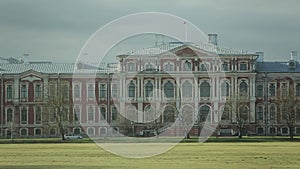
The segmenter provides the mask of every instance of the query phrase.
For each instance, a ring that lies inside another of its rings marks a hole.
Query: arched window
[[[183,83],[182,88],[182,96],[185,97],[192,97],[192,87],[191,83],[190,83],[187,81]]]
[[[22,128],[20,131],[20,135],[23,136],[27,136],[28,134],[28,130],[26,128]]]
[[[89,127],[87,130],[87,134],[90,136],[94,136],[95,134],[95,128],[93,127]]]
[[[182,120],[185,126],[186,125],[193,125],[193,121],[194,111],[192,107],[190,106],[185,105],[182,109]]]
[[[164,110],[163,115],[164,122],[174,122],[175,120],[175,113],[176,115],[175,110],[175,108],[171,106],[166,106]]]
[[[146,124],[148,122],[150,122],[154,121],[157,117],[156,117],[157,115],[154,108],[150,105],[149,105],[145,107],[145,111],[143,112],[145,112],[144,116]]]
[[[135,97],[135,83],[134,85],[133,81],[131,81],[128,87],[128,96],[131,97]]]
[[[240,90],[240,93],[242,93],[246,94],[248,90],[248,86],[246,82],[244,81],[242,81],[239,86]]]
[[[8,122],[12,122],[13,118],[13,112],[11,108],[8,108],[7,111],[6,121]]]
[[[221,85],[221,96],[226,97],[224,96],[229,96],[229,84],[227,82],[223,82]]]
[[[127,109],[126,114],[128,115],[126,117],[128,120],[136,122],[137,120],[137,113],[138,115],[137,108],[135,106],[131,105],[132,106],[128,106]]]
[[[200,97],[210,97],[210,84],[209,83],[205,81],[206,82],[201,83],[200,88]]]
[[[145,97],[152,97],[153,95],[153,84],[149,81],[148,81],[145,86]]]
[[[205,106],[201,106],[198,114],[198,119],[200,123],[207,121],[207,122],[211,122],[211,118],[210,107],[207,105],[203,105]]]
[[[41,136],[42,134],[42,130],[40,128],[36,128],[35,131],[35,136]]]
[[[186,61],[185,61],[183,65],[183,71],[191,71],[192,70],[192,66],[190,62]]]
[[[229,120],[230,120],[231,116],[230,118],[230,107],[228,106],[224,106],[222,114],[221,120],[226,120],[224,121]]]
[[[103,105],[101,108],[100,106],[100,120],[106,120],[107,119],[106,116],[106,109]]]
[[[172,82],[168,81],[169,82],[165,83],[164,87],[164,91],[165,95],[167,98],[171,98],[174,97],[174,86]]]
[[[239,108],[239,112],[238,116],[239,120],[244,122],[248,122],[248,117],[249,117],[248,113],[249,115],[249,110],[247,106],[242,106],[240,107]]]

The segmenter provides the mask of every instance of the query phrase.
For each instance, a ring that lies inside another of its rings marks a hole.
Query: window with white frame
[[[49,95],[52,96],[56,96],[57,94],[57,90],[56,86],[57,88],[57,83],[55,81],[51,81],[50,83],[49,81]]]
[[[42,129],[40,128],[35,128],[34,135],[37,136],[41,136],[42,134]]]
[[[229,95],[230,86],[229,85],[226,81],[223,81],[221,84],[221,96],[224,97],[228,97]]]
[[[81,85],[77,83],[75,84],[74,85],[74,90],[73,88],[74,94],[74,98],[77,99],[81,98]]]
[[[193,92],[192,88],[192,84],[190,82],[186,81],[182,84],[182,97],[187,98],[193,97],[192,96],[192,92]]]
[[[207,122],[211,122],[211,114],[210,107],[208,105],[204,105],[200,107],[198,115],[198,122],[200,123]]]
[[[136,90],[135,83],[132,81],[131,81],[128,86],[128,97],[133,98],[135,97],[135,88]]]
[[[230,120],[230,106],[224,106],[223,109],[221,120],[225,121]]]
[[[223,62],[225,63],[222,63],[222,71],[229,71],[229,64],[227,62]]]
[[[149,81],[148,81],[145,86],[145,97],[153,97],[153,84]]]
[[[154,68],[154,67],[150,62],[145,64],[145,68],[146,72],[148,70],[153,70]]]
[[[62,97],[64,100],[68,100],[69,98],[69,85],[67,83],[63,83],[61,86],[61,93]]]
[[[210,63],[204,62],[200,64],[200,71],[209,71],[210,69],[210,65],[208,64]]]
[[[263,86],[264,85],[260,84],[258,86],[257,84],[256,91],[256,96],[259,97],[263,97],[264,95]]]
[[[295,120],[298,124],[300,121],[300,108],[299,105],[296,109],[296,113]]]
[[[173,98],[174,96],[175,91],[173,83],[171,81],[167,81],[164,85],[164,89],[165,97],[169,98]]]
[[[35,100],[36,99],[41,99],[42,95],[42,85],[40,84],[35,84],[34,93]]]
[[[247,94],[248,92],[248,85],[244,80],[240,83],[239,87],[241,95],[242,94]]]
[[[295,95],[298,96],[300,96],[300,83],[297,83],[296,86],[296,90],[294,91],[296,91]]]
[[[276,96],[276,87],[275,83],[270,83],[268,87],[269,87],[269,96],[273,97]]]
[[[106,83],[100,83],[99,86],[99,98],[101,99],[105,99],[107,96],[107,87]]]
[[[11,84],[8,84],[6,87],[6,99],[11,100],[9,99],[13,99],[13,88]]]
[[[23,99],[27,99],[28,97],[28,86],[25,84],[21,84],[20,91],[20,98]]]
[[[210,84],[206,81],[205,81],[201,83],[200,86],[200,97],[210,97],[211,88]]]
[[[75,105],[74,108],[74,113],[73,118],[75,119],[72,119],[76,122],[80,122],[81,120],[81,105]]]
[[[92,83],[88,84],[87,85],[87,98],[90,99],[94,99],[95,95],[95,91],[94,84],[90,84]]]
[[[27,124],[28,122],[28,109],[26,107],[22,107],[21,110],[21,115],[20,113],[21,118],[20,116],[21,121],[20,119],[21,124]]]
[[[94,121],[95,119],[95,111],[93,106],[88,106],[88,111],[87,116],[88,114],[87,120],[90,121]]]
[[[242,71],[244,71],[248,70],[247,65],[248,64],[243,62],[239,64],[239,68],[241,68],[238,70]]]
[[[288,83],[281,83],[281,96],[284,97],[288,96]]]
[[[183,71],[191,71],[192,70],[192,66],[191,62],[187,61],[186,60],[183,64]]]
[[[42,110],[40,106],[36,106],[38,107],[35,107],[35,124],[42,124]]]
[[[111,109],[111,116],[112,122],[118,121],[117,120],[118,116],[118,112],[116,107],[114,106],[112,106]]]
[[[262,106],[258,106],[257,111],[257,120],[263,120],[263,107]]]
[[[21,128],[20,131],[20,136],[28,136],[28,129],[26,128]]]
[[[118,85],[114,83],[113,83],[111,87],[111,94],[112,98],[117,98],[118,96]]]
[[[106,121],[107,119],[107,114],[106,107],[105,106],[101,106],[100,109],[99,113],[100,111],[100,121]]]
[[[174,71],[174,64],[169,62],[165,64],[164,67],[164,71]]]
[[[276,118],[276,110],[274,109],[276,109],[274,105],[271,105],[270,108],[270,112],[269,119],[270,121],[274,121]]]
[[[127,70],[128,72],[132,72],[136,71],[136,68],[135,63],[128,63],[127,66]]]
[[[95,134],[95,128],[93,127],[88,127],[87,130],[87,134],[90,136],[94,136]]]
[[[6,122],[9,122],[7,123],[12,122],[13,122],[13,117],[14,119],[13,113],[13,109],[12,108],[8,108],[6,111]]]

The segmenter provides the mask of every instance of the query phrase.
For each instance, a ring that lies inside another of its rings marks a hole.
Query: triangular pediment
[[[24,72],[23,72],[20,77],[21,77],[20,80],[23,81],[27,81],[31,82],[34,81],[38,81],[42,80],[41,76],[42,77],[41,73],[37,72],[33,70],[29,70]]]
[[[172,50],[170,51],[175,54],[179,57],[210,57],[217,56],[217,54],[206,51],[202,49],[196,47],[192,45],[183,45],[179,47]]]

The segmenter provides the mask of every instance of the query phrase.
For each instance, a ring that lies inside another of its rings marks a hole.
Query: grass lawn
[[[58,169],[62,168],[73,169],[88,169],[117,168],[115,169],[127,168],[131,169],[138,168],[144,169],[148,168],[165,169],[169,168],[174,169],[193,169],[208,168],[212,169],[227,168],[231,169],[238,168],[263,168],[261,169],[276,168],[280,169],[285,168],[300,168],[300,142],[267,142],[245,143],[238,142],[236,143],[181,143],[169,151],[161,155],[142,159],[136,159],[126,158],[110,154],[100,148],[95,144],[91,143],[60,143],[54,144],[48,143],[38,144],[40,143],[30,144],[0,144],[0,168],[7,169],[13,168],[22,169]]]

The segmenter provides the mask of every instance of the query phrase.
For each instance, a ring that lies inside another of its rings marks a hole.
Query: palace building
[[[297,52],[292,51],[290,60],[279,62],[274,61],[270,62],[263,61],[263,52],[250,53],[217,46],[217,34],[210,34],[210,44],[203,44],[172,42],[142,50],[116,56],[117,63],[104,64],[96,66],[85,63],[77,63],[63,64],[48,62],[19,61],[12,58],[3,60],[0,64],[0,102],[1,106],[0,123],[0,137],[55,137],[59,136],[59,129],[49,115],[49,104],[47,100],[53,92],[63,97],[66,104],[67,114],[65,118],[66,133],[79,134],[85,134],[96,137],[122,134],[140,136],[150,136],[152,131],[172,136],[182,135],[182,129],[174,127],[168,130],[175,123],[176,119],[184,119],[188,127],[188,132],[192,135],[198,135],[205,123],[217,127],[213,134],[226,135],[233,135],[237,133],[239,127],[243,127],[244,134],[251,135],[289,135],[289,127],[284,116],[285,112],[278,100],[289,95],[291,90],[294,99],[300,99],[300,67],[297,57]],[[293,131],[295,135],[300,135],[300,106],[295,105]]]

